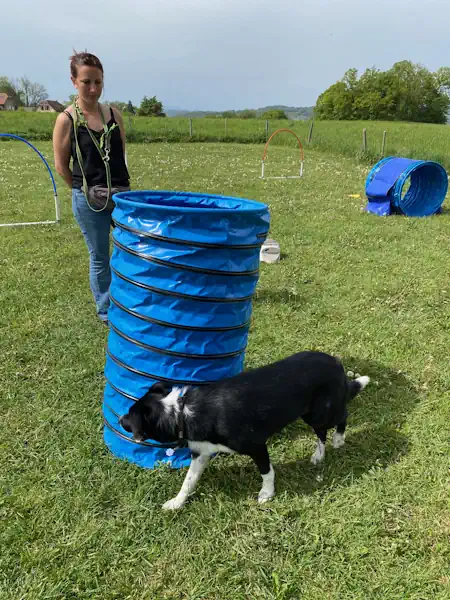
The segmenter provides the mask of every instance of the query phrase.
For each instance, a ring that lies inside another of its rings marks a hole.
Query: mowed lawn
[[[245,457],[217,456],[202,478],[195,496],[181,512],[166,514],[160,505],[178,491],[185,473],[166,468],[148,472],[111,456],[103,444],[101,407],[107,330],[97,322],[88,284],[86,247],[71,214],[69,192],[57,178],[64,216],[60,226],[0,229],[0,599],[5,600],[202,600],[326,600],[442,600],[450,597],[450,498],[449,491],[450,323],[449,258],[450,212],[429,219],[381,218],[364,213],[364,182],[368,167],[308,150],[303,180],[259,180],[262,145],[155,144],[129,146],[130,166],[134,188],[200,191],[248,197],[269,203],[272,217],[271,236],[280,242],[284,259],[277,265],[262,265],[246,361],[251,368],[305,349],[318,349],[341,356],[347,370],[372,377],[372,383],[351,405],[346,447],[336,451],[329,447],[324,465],[318,469],[308,463],[315,446],[314,434],[299,422],[272,440],[269,449],[276,472],[277,498],[262,507],[255,502],[261,479],[254,465]],[[52,219],[53,199],[48,172],[29,148],[18,142],[0,143],[0,221]],[[266,174],[295,173],[297,154],[293,148],[271,148]],[[51,160],[50,143],[37,143],[40,150]]]

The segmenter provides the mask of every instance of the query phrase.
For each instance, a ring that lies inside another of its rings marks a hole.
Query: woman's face
[[[89,103],[100,98],[103,90],[103,74],[101,70],[96,67],[86,66],[77,66],[77,76],[71,78],[75,88],[76,88],[81,99]]]

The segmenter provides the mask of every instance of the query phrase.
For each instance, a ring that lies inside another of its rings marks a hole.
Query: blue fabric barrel
[[[115,194],[113,249],[111,261],[112,278],[108,317],[110,326],[105,369],[106,382],[103,406],[105,424],[104,439],[112,454],[151,469],[163,462],[176,468],[189,465],[190,450],[177,448],[175,444],[159,444],[152,440],[137,444],[119,424],[119,418],[159,380],[175,385],[201,385],[237,374],[242,371],[252,309],[251,300],[258,282],[260,249],[269,229],[269,210],[265,204],[246,199],[182,192],[139,191]]]
[[[412,217],[423,217],[439,213],[447,193],[448,185],[448,178],[445,169],[439,164],[435,162],[393,157],[388,157],[378,162],[369,173],[366,183],[366,193],[368,200],[367,211],[383,216],[393,213],[398,213]],[[409,181],[409,188],[406,187]]]

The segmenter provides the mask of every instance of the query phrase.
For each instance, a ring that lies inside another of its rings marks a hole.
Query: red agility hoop
[[[281,128],[274,132],[269,138],[265,146],[264,151],[262,158],[262,164],[261,179],[294,179],[301,178],[303,174],[304,154],[303,147],[299,138],[292,130],[285,128]],[[275,136],[282,132],[287,132],[293,135],[297,140],[299,145],[300,155],[300,168],[299,175],[293,176],[277,176],[265,177],[264,174],[265,164],[265,160],[267,156],[268,147],[271,141]]]

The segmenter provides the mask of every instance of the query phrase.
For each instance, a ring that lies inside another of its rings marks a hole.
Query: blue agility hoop
[[[8,227],[32,225],[47,224],[58,224],[60,221],[60,209],[59,202],[55,180],[53,174],[47,161],[40,151],[34,146],[30,142],[23,138],[14,134],[4,133],[0,133],[0,137],[16,139],[25,143],[37,153],[42,161],[46,167],[50,176],[52,183],[54,196],[55,206],[55,220],[51,221],[30,222],[24,223],[12,223],[0,224],[0,227]]]

